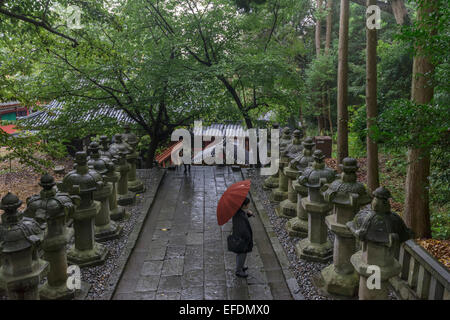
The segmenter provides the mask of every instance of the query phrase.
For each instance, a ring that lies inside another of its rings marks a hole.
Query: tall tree
[[[317,16],[315,28],[315,42],[316,52],[316,56],[318,56],[320,55],[321,47],[321,14],[322,4],[322,0],[317,0]]]
[[[372,191],[379,187],[378,156],[378,147],[376,142],[371,137],[374,122],[377,116],[377,29],[374,27],[369,29],[366,25],[366,103],[367,125],[367,184],[368,188]],[[376,4],[377,0],[367,0],[367,7]]]
[[[317,9],[316,14],[315,37],[315,44],[316,58],[320,58],[321,48],[321,19],[322,13],[321,15],[322,5],[322,0],[318,0],[316,1]],[[323,114],[323,108],[324,104],[323,97],[321,97],[318,101],[317,107],[319,112],[317,116],[319,135],[323,134],[324,127]],[[323,94],[322,90],[321,89],[323,88],[315,88],[322,94]]]
[[[337,145],[337,160],[338,164],[341,164],[343,159],[348,156],[348,111],[347,107],[348,83],[348,43],[349,21],[349,0],[341,0],[340,7],[339,43],[338,60],[338,92],[337,107],[338,115],[337,128],[338,132]]]
[[[332,26],[333,10],[333,0],[328,0],[327,3],[327,10],[328,12],[326,20],[326,28],[325,49],[325,55],[328,55],[331,45]],[[326,94],[325,92],[326,98],[323,99],[326,101],[328,108],[328,118],[331,135],[332,137],[333,135],[333,127],[331,115],[331,104],[330,89],[328,85],[326,87]]]
[[[331,43],[332,30],[333,14],[333,5],[334,1],[332,0],[328,0],[327,3],[327,12],[328,10],[326,21],[326,29],[325,48],[325,54],[328,54],[330,49]]]
[[[431,236],[429,201],[429,193],[428,189],[429,183],[428,178],[430,174],[430,149],[425,147],[423,148],[410,148],[408,152],[408,163],[406,183],[406,188],[405,211],[404,218],[406,223],[415,233],[416,237],[425,237],[427,238]],[[432,80],[434,69],[431,58],[424,48],[425,41],[421,41],[420,43],[416,43],[413,67],[412,92],[411,97],[413,102],[417,104],[429,104],[433,98],[434,90]],[[436,5],[433,0],[422,0],[418,2],[418,11],[417,16],[418,22],[418,26],[424,33],[425,37],[431,38],[436,32],[433,22],[430,18],[435,16],[437,11]]]

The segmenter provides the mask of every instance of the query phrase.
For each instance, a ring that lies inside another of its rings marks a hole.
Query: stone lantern
[[[272,175],[265,180],[263,184],[263,188],[267,190],[269,189],[273,189],[278,188],[279,182],[279,176],[278,172],[273,175]],[[271,127],[275,130],[279,130],[279,125],[278,123],[274,123]],[[270,148],[268,148],[267,152],[270,157]],[[270,138],[271,134],[269,131],[269,136]]]
[[[302,198],[302,204],[308,215],[308,238],[301,240],[296,247],[297,255],[302,259],[319,262],[325,262],[332,258],[332,246],[327,237],[327,228],[325,222],[325,217],[332,208],[330,204],[325,201],[322,193],[325,185],[335,180],[336,176],[336,171],[326,167],[324,161],[325,157],[320,149],[313,152],[314,161],[312,166],[305,169],[303,173],[299,178],[299,183],[308,188],[308,198]]]
[[[2,199],[0,203],[0,209],[5,211],[2,217],[2,224],[0,224],[0,249],[1,257],[0,280],[6,289],[7,295],[10,300],[39,300],[39,295],[38,286],[44,273],[48,267],[48,262],[41,260],[38,253],[38,248],[43,237],[43,231],[40,225],[33,219],[24,216],[17,209],[21,206],[22,202],[15,195],[8,192]]]
[[[287,199],[288,193],[288,181],[286,176],[285,176],[283,171],[286,164],[288,164],[288,148],[292,141],[291,134],[291,130],[289,127],[285,127],[282,132],[282,135],[280,139],[280,146],[279,144],[280,152],[279,168],[278,172],[279,178],[278,188],[272,190],[272,194],[271,199],[275,202],[280,202]]]
[[[292,181],[298,178],[299,172],[292,162],[292,160],[301,155],[304,148],[301,141],[302,135],[301,130],[294,130],[294,138],[292,144],[288,147],[287,154],[289,165],[285,166],[283,172],[287,179],[288,194],[288,198],[280,203],[280,206],[276,210],[278,216],[290,219],[296,216],[297,200],[297,196],[296,192],[293,188]]]
[[[128,187],[130,191],[137,193],[141,193],[145,191],[145,187],[142,181],[136,177],[136,165],[139,155],[136,149],[138,144],[138,140],[137,136],[133,133],[131,133],[129,125],[125,125],[124,128],[125,132],[122,136],[123,140],[131,147],[131,151],[129,155],[127,155],[127,160],[130,165],[130,170],[128,176]]]
[[[111,160],[114,164],[115,168],[115,172],[108,172],[106,176],[104,177],[105,181],[112,183],[113,191],[110,197],[110,218],[114,221],[121,220],[129,216],[126,211],[124,207],[118,205],[117,200],[118,195],[117,192],[117,186],[120,179],[120,173],[118,170],[118,155],[113,155],[109,150],[109,139],[105,136],[100,136],[100,144],[101,146],[99,152],[101,157],[105,157]]]
[[[101,191],[103,187],[103,183],[101,175],[97,171],[90,169],[87,165],[86,151],[76,153],[75,157],[76,169],[68,173],[63,179],[62,183],[58,184],[58,189],[67,192],[71,195],[76,195],[80,197],[80,202],[73,214],[75,238],[75,243],[71,247],[67,255],[70,263],[75,264],[81,267],[98,265],[104,262],[109,251],[105,246],[96,242],[94,235],[94,221],[101,208],[100,202],[94,200],[94,191]]]
[[[113,160],[113,156],[111,152],[109,150],[110,146],[110,142],[108,137],[104,135],[102,136],[100,136],[100,148],[99,152],[102,157],[106,157],[112,160]]]
[[[356,271],[359,275],[359,290],[358,294],[360,300],[384,300],[388,299],[388,280],[393,277],[399,274],[401,266],[394,256],[401,243],[413,237],[411,230],[407,228],[401,217],[390,210],[389,198],[391,197],[390,192],[383,187],[379,187],[373,193],[373,199],[371,205],[371,209],[363,209],[357,214],[353,220],[347,223],[349,229],[362,244],[362,249],[351,256],[351,262]],[[377,287],[376,277],[379,277],[379,282]]]
[[[333,207],[333,215],[327,216],[325,220],[329,230],[335,234],[333,257],[333,264],[325,268],[321,272],[324,283],[324,288],[328,293],[351,297],[356,295],[359,281],[358,277],[350,261],[350,257],[357,251],[356,242],[353,235],[346,225],[346,223],[352,220],[361,207],[369,203],[371,199],[365,187],[362,183],[357,182],[357,178],[356,173],[358,169],[357,160],[353,158],[345,158],[340,166],[342,172],[341,179],[333,181],[324,193],[324,197]]]
[[[297,177],[297,179],[292,182],[292,186],[293,190],[297,193],[296,208],[296,216],[288,221],[287,220],[286,226],[289,236],[302,238],[307,237],[308,233],[308,215],[305,210],[302,204],[302,198],[307,197],[308,193],[308,189],[304,186],[300,184]],[[290,166],[295,167],[299,173],[298,177],[302,175],[304,171],[314,160],[312,155],[315,144],[311,137],[307,137],[303,143],[304,149],[302,153],[290,162]]]
[[[40,290],[40,295],[41,299],[70,299],[74,297],[75,291],[67,288],[67,259],[65,247],[71,236],[65,223],[67,215],[72,214],[75,207],[74,202],[78,203],[79,197],[70,197],[68,193],[57,192],[55,187],[56,183],[53,177],[46,173],[42,175],[39,184],[43,188],[39,195],[35,195],[27,199],[27,210],[31,209],[39,215],[45,220],[47,229],[41,247],[44,251],[44,259],[49,262],[50,268],[47,281]]]
[[[123,141],[123,135],[121,134],[115,134],[114,137],[114,143],[110,144],[109,150],[110,154],[114,156],[115,155],[117,156],[119,149],[119,148],[123,148],[123,151],[127,157],[130,153],[131,155],[132,150],[131,146],[127,143]]]
[[[100,148],[97,142],[91,142],[89,148],[91,155],[87,163],[88,167],[96,171],[101,174],[104,182],[103,187],[101,190],[94,191],[94,200],[101,202],[101,207],[100,211],[95,218],[95,240],[100,242],[110,240],[119,237],[122,227],[118,224],[110,219],[110,199],[115,195],[116,191],[113,187],[113,183],[107,181],[106,177],[116,178],[115,174],[114,165],[111,160],[105,157],[100,157],[99,149]]]
[[[120,179],[118,183],[118,199],[117,201],[119,205],[130,205],[134,203],[136,198],[136,194],[128,190],[128,173],[130,170],[130,165],[126,160],[127,150],[124,146],[120,146],[116,152],[118,159],[117,167],[120,173]]]

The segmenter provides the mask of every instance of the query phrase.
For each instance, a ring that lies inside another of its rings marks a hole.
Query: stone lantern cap
[[[298,182],[302,185],[309,188],[318,188],[322,187],[325,183],[330,183],[336,179],[336,172],[329,168],[325,167],[324,161],[325,157],[321,150],[316,150],[313,155],[314,162],[304,170],[302,175],[298,178]]]
[[[324,193],[324,197],[326,201],[338,204],[347,205],[357,205],[359,206],[367,204],[371,202],[371,198],[363,184],[357,181],[356,171],[358,170],[357,161],[355,158],[343,158],[343,164],[340,165],[343,170],[342,178],[334,181],[329,185],[327,190]]]
[[[38,244],[42,240],[37,234],[42,233],[42,230],[37,222],[30,218],[23,218],[24,221],[21,221],[16,224],[14,224],[7,229],[0,225],[0,242],[2,242],[2,253],[12,253],[21,251],[31,247]]]
[[[281,151],[285,149],[291,141],[291,130],[289,127],[285,127],[282,129],[279,146],[280,150]]]
[[[284,127],[282,130],[282,136],[287,139],[290,139],[291,138],[291,134],[292,132],[290,128],[288,127]]]
[[[138,139],[136,135],[130,131],[130,127],[127,123],[124,127],[125,133],[123,134],[123,138],[133,149],[137,146],[138,142]]]
[[[132,151],[132,150],[131,146],[127,143],[123,141],[123,135],[121,134],[115,134],[114,137],[114,143],[110,145],[110,153],[113,154],[117,154],[119,147],[122,146],[124,147],[125,154],[127,155],[131,153]]]
[[[87,163],[88,166],[103,175],[114,171],[114,166],[113,162],[109,159],[105,157],[101,157],[100,152],[99,154],[100,147],[98,143],[96,142],[91,142],[89,146],[89,150],[91,151],[91,155],[90,158]]]
[[[76,153],[75,161],[77,164],[76,170],[71,171],[64,177],[62,182],[62,186],[64,190],[71,190],[73,191],[68,193],[86,193],[96,191],[103,187],[102,177],[99,173],[94,170],[90,170],[87,166],[86,152],[82,151]]]
[[[15,195],[10,192],[8,192],[2,199],[0,203],[0,209],[1,209],[7,212],[11,212],[16,210],[22,205],[22,201]]]
[[[55,180],[54,180],[53,176],[52,176],[46,172],[42,175],[38,184],[45,190],[51,190],[56,184]]]
[[[44,223],[47,218],[56,218],[65,215],[65,210],[73,210],[74,206],[73,199],[67,193],[59,192],[52,189],[55,184],[54,178],[46,172],[41,178],[39,184],[44,190],[38,195],[33,195],[27,199],[27,208],[24,215],[28,215],[27,211],[36,212],[34,217],[37,221],[42,220]]]
[[[104,135],[102,136],[100,136],[100,146],[101,146],[100,150],[100,154],[103,156],[105,156],[111,158],[113,157],[110,151],[109,152],[109,147],[110,141],[108,137]]]
[[[413,234],[411,230],[407,227],[401,217],[397,214],[390,211],[389,200],[391,196],[390,191],[383,187],[379,187],[371,194],[375,197],[372,202],[371,209],[363,209],[354,217],[353,221],[348,222],[347,225],[351,232],[361,241],[369,241],[382,244],[389,244],[392,240],[392,236],[402,242],[412,238]]]
[[[6,196],[2,198],[0,205],[0,209],[5,210],[6,214],[14,216],[16,219],[8,219],[9,221],[4,221],[0,226],[0,240],[2,253],[11,253],[21,251],[30,247],[40,241],[42,236],[42,229],[36,221],[28,217],[19,218],[17,209],[22,203],[17,196],[9,192]]]
[[[303,153],[298,154],[290,163],[291,167],[295,168],[301,173],[304,169],[308,167],[310,163],[314,161],[314,159],[312,155],[312,149],[314,148],[315,144],[312,138],[311,137],[307,137],[303,142],[302,144],[304,148]]]
[[[296,157],[303,151],[304,147],[300,139],[301,139],[301,131],[299,130],[295,130],[294,133],[294,138],[290,144],[288,144],[287,149],[287,157],[291,159],[295,158]]]

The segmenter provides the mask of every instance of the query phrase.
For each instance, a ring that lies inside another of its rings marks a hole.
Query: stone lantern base
[[[301,240],[296,246],[297,255],[302,259],[318,262],[326,262],[333,258],[333,247],[327,236],[327,229],[325,223],[325,216],[330,210],[330,206],[326,203],[311,202],[308,198],[302,198],[302,204],[308,215],[308,238]]]
[[[145,187],[143,183],[143,182],[138,179],[130,181],[128,181],[128,190],[135,193],[141,193],[145,192]]]
[[[130,216],[131,215],[127,213],[124,207],[120,206],[117,206],[117,208],[113,209],[110,214],[110,219],[114,221],[125,220],[129,218]]]
[[[281,189],[279,187],[276,189],[272,189],[272,193],[270,197],[270,200],[273,202],[281,202],[286,199],[287,199],[288,195],[288,191],[287,190],[285,191]]]
[[[307,238],[298,242],[296,246],[296,253],[300,258],[308,261],[319,262],[323,263],[327,262],[333,258],[333,252],[332,254],[333,249],[332,244],[327,240],[326,242],[319,244],[315,243],[311,243],[310,240]]]
[[[74,246],[70,248],[67,254],[67,258],[69,263],[78,265],[80,267],[96,266],[104,263],[109,252],[109,251],[105,246],[98,243],[94,241],[94,246],[92,250],[77,250]]]
[[[279,181],[278,174],[268,177],[264,182],[263,185],[263,189],[267,190],[272,189],[278,188],[279,184]]]
[[[0,269],[0,277],[3,284],[9,300],[39,300],[39,295],[38,286],[41,279],[45,272],[48,272],[49,264],[47,261],[40,259],[33,263],[32,271],[26,274],[17,276],[12,276],[5,274],[3,269]],[[21,292],[23,293],[23,297],[19,297],[16,293]]]
[[[368,278],[373,274],[368,271],[369,264],[366,263],[363,258],[363,254],[362,249],[351,256],[351,262],[360,277],[358,295],[360,300],[387,300],[389,291],[389,279],[399,274],[401,270],[401,265],[396,259],[392,259],[390,264],[386,265],[380,266],[380,288],[375,288],[369,289],[367,286],[367,282]]]
[[[289,236],[294,237],[304,238],[308,236],[308,222],[307,220],[303,220],[298,217],[295,217],[286,222],[286,226],[285,226]]]
[[[325,216],[325,222],[329,230],[335,234],[335,239],[333,257],[334,263],[321,271],[321,274],[324,281],[324,290],[331,294],[333,294],[350,297],[356,296],[358,290],[359,278],[350,263],[350,257],[355,251],[355,239],[353,235],[346,225],[336,222],[337,218],[336,214]]]
[[[296,211],[297,207],[297,204],[293,202],[288,199],[281,201],[279,208],[278,206],[275,210],[278,216],[284,218],[291,219],[295,217],[297,213]]]
[[[53,286],[49,286],[48,282],[46,282],[39,290],[39,295],[41,300],[70,300],[74,298],[75,296],[75,290],[71,290],[67,288],[67,284],[65,283],[57,287]]]
[[[119,194],[117,198],[117,203],[122,206],[131,205],[135,203],[136,199],[136,194],[130,191],[128,191],[127,194],[121,195]]]
[[[331,294],[343,296],[352,297],[357,295],[359,282],[359,278],[356,272],[353,272],[349,274],[341,274],[336,271],[334,263],[321,270],[321,274],[323,281],[323,290]]]
[[[122,230],[122,226],[113,221],[110,221],[107,225],[101,226],[96,226],[94,227],[95,233],[95,240],[99,242],[103,242],[108,240],[115,239],[119,237]]]

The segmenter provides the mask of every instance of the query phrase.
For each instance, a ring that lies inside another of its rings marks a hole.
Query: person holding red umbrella
[[[250,200],[247,196],[250,189],[250,180],[244,180],[234,184],[227,189],[219,201],[217,209],[217,219],[219,225],[224,225],[232,216],[232,225],[233,223],[232,233],[228,238],[228,250],[237,254],[236,259],[236,275],[239,277],[246,277],[249,275],[245,272],[248,268],[244,266],[247,253],[252,251],[253,245],[253,236],[251,226],[248,219],[250,217],[254,214],[249,210]]]
[[[235,242],[237,245],[230,247],[230,239],[229,242],[229,250],[236,253],[236,276],[245,278],[249,275],[245,271],[249,268],[244,266],[247,254],[247,253],[252,251],[253,245],[253,236],[251,226],[248,218],[254,215],[249,209],[250,199],[246,197],[241,207],[232,218],[232,222],[233,226],[232,233],[229,237],[233,237],[240,240]]]

